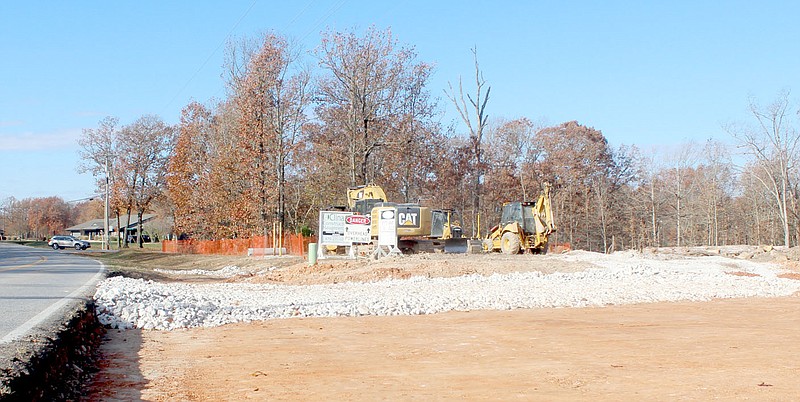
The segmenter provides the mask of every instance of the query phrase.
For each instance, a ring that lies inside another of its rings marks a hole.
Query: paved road
[[[70,302],[76,302],[91,294],[95,285],[102,277],[103,266],[99,262],[75,255],[73,251],[58,251],[47,249],[34,248],[12,244],[0,243],[0,344],[10,342],[23,336]]]

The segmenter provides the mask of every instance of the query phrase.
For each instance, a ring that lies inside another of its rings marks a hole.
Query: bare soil
[[[626,399],[681,400],[714,399],[797,400],[800,396],[800,295],[790,297],[719,300],[702,303],[660,303],[598,308],[455,312],[428,316],[299,318],[174,331],[110,330],[102,347],[104,358],[86,399],[92,401],[321,400],[444,400],[615,400]],[[221,279],[154,273],[153,267],[176,270],[238,266],[248,271],[227,281],[303,284],[377,280],[388,277],[441,276],[535,270],[545,272],[586,270],[585,263],[557,261],[551,256],[453,255],[431,254],[377,262],[327,260],[312,268],[298,257],[268,258],[143,255],[130,256],[133,268],[119,268],[123,273],[170,281],[204,282]],[[796,268],[784,277],[800,280]],[[787,257],[787,267],[795,267]]]

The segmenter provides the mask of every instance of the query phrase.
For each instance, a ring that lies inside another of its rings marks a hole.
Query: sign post
[[[378,232],[378,244],[373,255],[375,259],[390,255],[401,255],[401,253],[397,246],[398,245],[397,230],[397,208],[386,208],[379,211]],[[388,252],[384,251],[383,247],[387,247]]]

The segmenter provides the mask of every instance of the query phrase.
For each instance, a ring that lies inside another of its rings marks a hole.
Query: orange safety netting
[[[308,244],[316,241],[316,237],[305,237],[299,234],[285,234],[283,237],[282,252],[277,242],[273,241],[273,236],[261,236],[245,239],[198,240],[162,240],[162,252],[169,253],[198,254],[237,255],[248,255],[250,250],[252,255],[278,255],[282,254],[295,255],[304,255],[308,249]]]

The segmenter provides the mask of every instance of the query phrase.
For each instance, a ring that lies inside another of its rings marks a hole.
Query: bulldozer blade
[[[472,239],[461,238],[457,239],[449,239],[445,240],[445,247],[444,251],[447,253],[460,253],[475,254],[482,253],[483,251],[482,241]]]
[[[464,238],[457,239],[449,239],[445,240],[444,249],[445,253],[467,253],[468,249],[468,244],[469,240]]]

